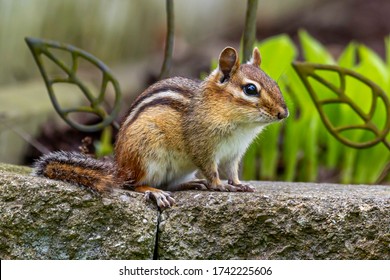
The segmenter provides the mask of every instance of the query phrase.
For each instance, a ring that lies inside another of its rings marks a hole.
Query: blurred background
[[[37,77],[39,74],[24,40],[26,36],[52,39],[75,45],[93,54],[110,66],[118,64],[131,64],[141,60],[146,60],[155,68],[156,74],[160,70],[166,29],[165,0],[69,0],[65,1],[47,0],[0,0],[0,85],[16,83]],[[274,0],[270,1],[260,0],[258,6],[257,29],[257,39],[261,40],[275,34],[287,33],[295,39],[298,29],[304,28],[332,50],[336,55],[352,39],[366,44],[384,56],[383,38],[390,32],[390,22],[388,18],[390,10],[390,1],[386,0]],[[187,71],[208,70],[210,59],[216,57],[221,49],[228,44],[238,46],[242,35],[245,18],[246,1],[236,0],[181,0],[175,2],[176,31],[175,62],[172,70],[174,74],[183,62],[187,68],[195,68]],[[200,55],[202,60],[191,58]],[[156,61],[156,54],[160,61]]]
[[[77,149],[81,140],[86,135],[80,135],[59,122],[48,112],[54,112],[48,101],[47,93],[37,67],[24,41],[25,36],[51,39],[74,45],[91,53],[103,61],[113,70],[121,85],[125,95],[124,103],[131,102],[132,98],[148,85],[155,81],[160,71],[163,59],[166,24],[165,0],[69,0],[65,1],[45,0],[0,0],[0,117],[2,121],[0,128],[0,161],[21,164],[29,164],[42,152],[57,149]],[[259,0],[257,12],[257,40],[261,41],[275,35],[286,33],[293,42],[299,42],[298,31],[304,29],[324,45],[331,55],[336,59],[351,41],[362,43],[378,54],[382,59],[386,60],[386,49],[384,38],[390,34],[390,0],[274,0],[270,1]],[[176,0],[175,5],[175,45],[171,74],[197,78],[210,71],[212,59],[216,59],[220,51],[228,45],[239,48],[245,21],[246,1],[238,0]],[[316,175],[314,180],[321,181],[341,182],[334,167],[332,172],[327,171],[324,176]],[[38,112],[45,102],[49,104],[43,117]],[[128,106],[122,106],[121,115],[125,113]],[[32,96],[36,103],[31,102],[28,96]],[[299,51],[298,59],[303,57]]]

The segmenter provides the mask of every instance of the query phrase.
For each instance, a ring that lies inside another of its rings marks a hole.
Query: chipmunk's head
[[[208,78],[213,84],[213,90],[220,100],[231,113],[227,113],[239,121],[246,122],[253,122],[266,124],[284,119],[289,115],[288,110],[279,88],[275,81],[270,78],[265,72],[260,69],[261,59],[260,53],[258,49],[254,48],[252,56],[249,62],[240,64],[237,52],[233,47],[226,47],[221,53],[219,57],[219,61],[217,69],[212,72]]]

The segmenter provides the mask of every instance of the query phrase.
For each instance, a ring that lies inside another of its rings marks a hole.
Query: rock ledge
[[[222,193],[202,191],[188,191],[173,193],[178,204],[161,212],[151,203],[145,200],[142,194],[120,190],[101,196],[79,187],[68,184],[26,175],[26,169],[0,165],[0,259],[221,259],[390,259],[390,186],[342,185],[302,183],[252,182],[256,187],[256,193]]]

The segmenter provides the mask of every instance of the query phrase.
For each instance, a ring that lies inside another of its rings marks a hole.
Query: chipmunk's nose
[[[279,120],[281,120],[288,117],[289,113],[287,108],[280,108],[282,109],[278,112],[277,116]]]

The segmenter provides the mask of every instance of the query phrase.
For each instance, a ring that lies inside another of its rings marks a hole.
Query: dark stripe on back
[[[152,90],[148,90],[143,94],[142,94],[134,101],[129,110],[127,116],[131,113],[133,109],[137,107],[141,102],[150,97],[151,97],[156,94],[163,92],[172,91],[170,92],[175,92],[189,98],[193,95],[192,91],[188,89],[177,87],[178,86],[166,85],[168,86],[158,87]]]
[[[127,128],[130,125],[138,118],[141,113],[151,107],[158,106],[168,106],[173,109],[179,112],[183,112],[187,107],[183,102],[172,99],[172,98],[167,97],[165,98],[161,98],[157,99],[145,104],[141,107],[140,107],[138,111],[133,117],[126,125]]]

